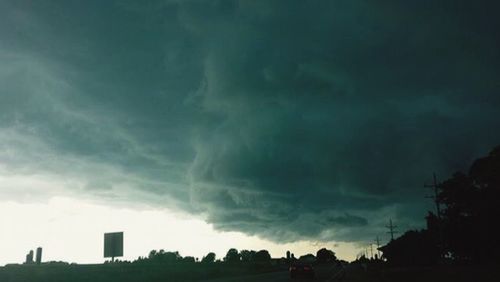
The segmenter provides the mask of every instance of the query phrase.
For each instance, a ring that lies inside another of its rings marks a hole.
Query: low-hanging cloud
[[[465,1],[422,1],[417,4],[389,2],[347,1],[306,2],[302,1],[151,1],[141,6],[131,1],[87,2],[78,4],[4,1],[0,7],[0,84],[0,157],[3,174],[26,175],[40,173],[76,181],[65,190],[111,201],[139,202],[150,205],[175,207],[203,217],[220,230],[240,231],[278,241],[292,241],[300,239],[354,241],[370,239],[383,228],[388,217],[397,218],[403,226],[420,226],[427,207],[422,184],[435,171],[443,177],[457,169],[464,169],[472,159],[483,154],[500,141],[499,99],[497,78],[499,73],[494,8]]]

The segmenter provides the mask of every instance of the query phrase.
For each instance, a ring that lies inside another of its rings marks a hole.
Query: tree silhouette
[[[500,244],[498,240],[500,233],[491,220],[500,218],[500,145],[491,151],[488,156],[475,160],[471,167],[468,174],[457,172],[452,177],[441,184],[441,191],[439,195],[439,201],[445,206],[442,214],[443,242],[444,252],[451,254],[452,259],[461,261],[482,262],[494,260],[499,261],[497,254],[500,250]]]
[[[402,236],[391,241],[386,245],[380,248],[383,252],[384,256],[390,265],[405,266],[421,265],[420,266],[432,265],[436,263],[439,257],[439,251],[435,242],[434,238],[430,232],[426,230],[420,231],[408,231],[402,235]]]
[[[307,255],[300,256],[299,259],[300,261],[309,262],[313,262],[317,259],[316,258],[313,254],[305,254]]]
[[[321,248],[323,249],[318,250],[316,256],[317,262],[320,263],[333,262],[337,260],[337,259],[334,252],[325,248]]]
[[[245,262],[250,262],[254,260],[254,255],[255,257],[256,252],[252,250],[243,250],[240,252],[241,260]]]
[[[162,249],[158,251],[154,250],[150,251],[149,255],[148,256],[148,260],[154,262],[171,263],[178,262],[182,260],[182,255],[181,257],[178,251],[172,252],[166,252]]]
[[[240,260],[240,254],[239,254],[237,249],[233,248],[229,249],[225,257],[224,256],[224,261],[227,262],[239,262]]]
[[[500,262],[500,256],[496,255],[500,252],[500,231],[496,226],[493,221],[500,218],[500,146],[496,146],[486,157],[480,158],[473,162],[468,173],[457,172],[450,178],[439,184],[437,201],[441,206],[441,212],[438,216],[430,212],[426,215],[427,225],[427,230],[419,231],[409,231],[399,238],[380,248],[390,263],[402,265],[414,264],[429,264],[436,263],[440,258],[462,263],[467,262],[473,263]]]
[[[268,251],[266,250],[261,250],[257,252],[256,252],[254,256],[254,261],[261,262],[267,262],[271,260],[271,257]]]
[[[207,255],[202,258],[201,262],[206,263],[213,263],[215,261],[216,255],[215,253],[211,252],[210,251]]]
[[[453,177],[443,182],[441,186],[441,192],[439,195],[440,202],[444,204],[445,208],[442,213],[443,239],[444,248],[452,254],[453,259],[458,260],[474,260],[473,250],[477,240],[475,232],[474,223],[476,215],[474,209],[475,201],[478,197],[478,193],[474,187],[472,179],[463,173],[459,172],[453,175]]]
[[[194,257],[192,256],[187,256],[182,258],[182,262],[189,263],[195,263],[196,261]]]

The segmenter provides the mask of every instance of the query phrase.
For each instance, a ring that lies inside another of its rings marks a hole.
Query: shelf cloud
[[[1,1],[0,12],[0,174],[12,180],[0,193],[7,200],[40,201],[57,194],[81,195],[107,203],[174,208],[201,217],[219,230],[244,232],[282,243],[305,239],[354,242],[369,240],[382,231],[389,218],[395,218],[402,227],[417,228],[424,224],[423,218],[429,206],[422,186],[435,172],[443,178],[458,170],[467,168],[471,161],[500,143],[499,47],[497,4],[466,1],[420,1],[414,3],[355,1],[150,1],[140,4],[135,1]],[[58,184],[19,189],[19,178],[37,176]]]

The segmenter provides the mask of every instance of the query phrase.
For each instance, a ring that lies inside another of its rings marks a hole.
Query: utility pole
[[[433,184],[429,185],[424,185],[425,188],[432,188],[434,193],[434,195],[430,196],[426,196],[426,198],[430,198],[431,199],[435,202],[437,215],[436,213],[436,215],[439,220],[441,216],[440,205],[440,203],[438,198],[439,190],[439,185],[437,182],[436,175],[437,174],[433,173]]]
[[[391,235],[391,241],[395,240],[394,239],[394,234],[398,233],[398,232],[394,230],[398,227],[394,225],[393,226],[392,219],[390,219],[389,225],[385,227],[389,229],[389,232],[386,232]]]
[[[443,228],[441,220],[441,215],[440,202],[438,197],[439,193],[440,184],[438,184],[437,180],[436,175],[437,174],[433,173],[433,184],[431,185],[424,185],[425,188],[429,188],[433,189],[434,196],[426,196],[426,198],[429,198],[433,200],[436,206],[437,218],[437,228],[438,236],[437,241],[438,239],[437,245],[439,252],[440,257],[442,260],[443,256]]]
[[[380,260],[380,249],[379,251],[380,245],[380,241],[378,236],[376,236],[376,241],[375,239],[377,246],[377,251],[378,257]]]
[[[370,251],[372,261],[374,256],[373,255],[373,245],[374,244],[370,243]]]

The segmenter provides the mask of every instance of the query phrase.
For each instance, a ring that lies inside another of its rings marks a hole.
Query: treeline
[[[204,263],[227,262],[267,262],[271,261],[271,256],[267,250],[253,251],[255,250],[243,250],[239,253],[237,249],[232,248],[228,250],[228,251],[225,257],[218,259],[216,257],[216,253],[210,252],[206,255],[200,260],[197,258],[190,256],[182,257],[178,251],[164,251],[163,249],[159,250],[152,250],[147,257],[140,257],[133,262],[145,262],[168,263],[192,263],[199,262]]]
[[[185,263],[192,263],[196,262],[196,258],[195,258],[191,256],[182,257],[179,253],[178,251],[170,252],[172,251],[165,251],[163,249],[159,250],[152,250],[150,251],[148,256],[146,257],[140,257],[136,260],[134,262],[143,262],[166,263],[176,263],[180,262]]]
[[[268,263],[272,261],[270,253],[266,250],[261,250],[257,251],[251,250],[243,250],[239,251],[234,248],[230,248],[224,257],[218,259],[215,253],[211,252],[199,259],[191,256],[182,257],[178,251],[174,251],[154,250],[150,251],[147,257],[140,257],[131,263],[197,263],[195,262],[204,263]],[[289,263],[298,260],[321,263],[333,262],[337,261],[334,251],[323,248],[317,251],[316,256],[312,254],[307,254],[302,256],[297,259],[294,255],[289,252],[288,251],[286,257],[275,259],[277,263]],[[118,261],[116,262],[123,262],[130,263],[127,261]]]
[[[438,184],[438,191],[437,202],[440,208],[439,214],[431,212],[426,216],[427,228],[419,231],[409,231],[380,248],[388,262],[395,265],[430,265],[440,263],[480,264],[500,262],[499,252],[500,248],[500,229],[495,225],[500,217],[500,146],[496,146],[487,156],[474,161],[467,172],[457,172],[450,178]]]

